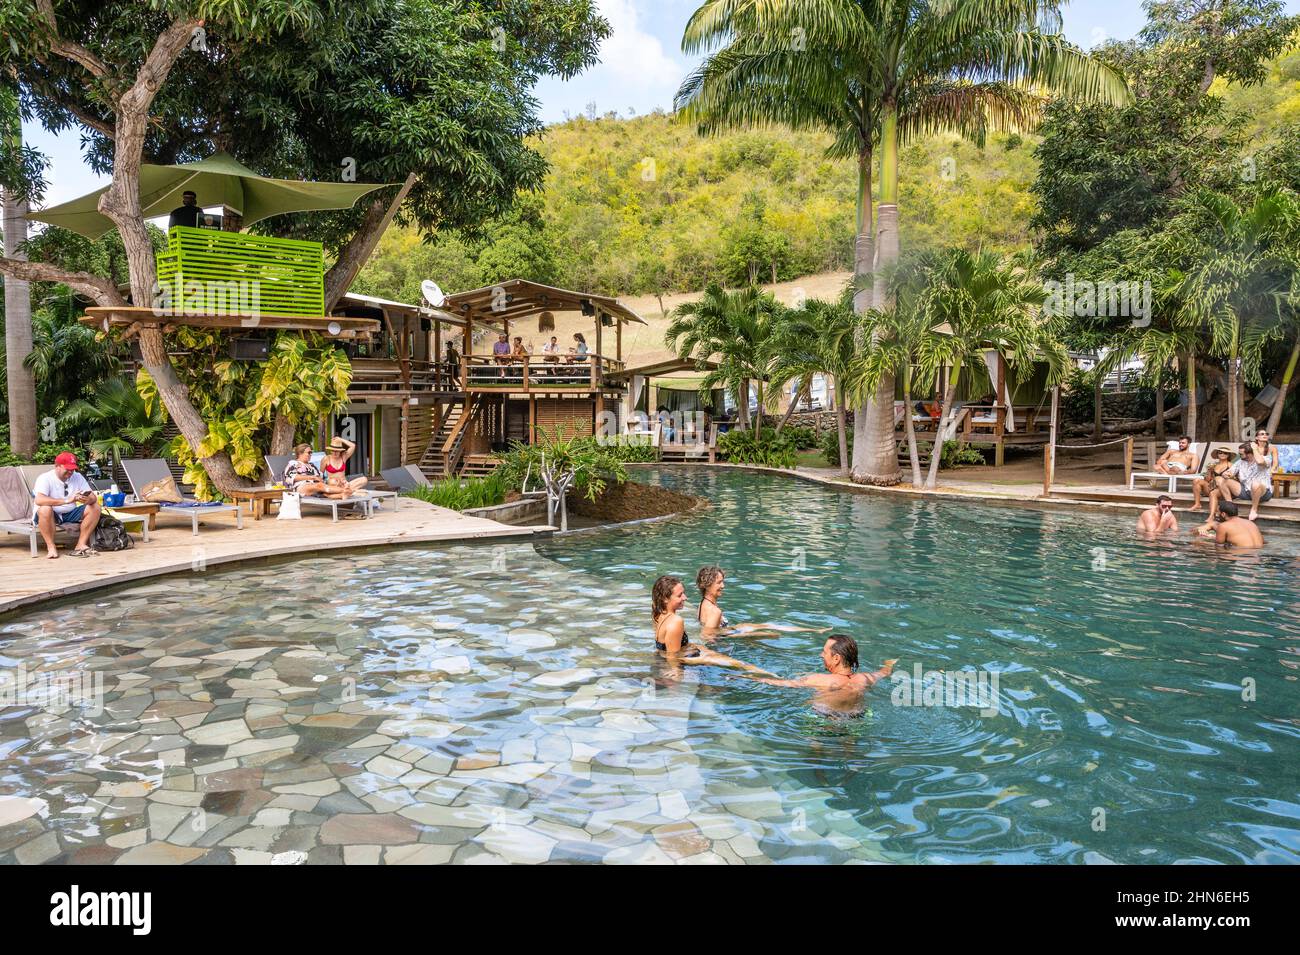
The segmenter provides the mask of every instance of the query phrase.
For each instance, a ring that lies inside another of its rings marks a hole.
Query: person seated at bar
[[[543,360],[552,363],[559,362],[560,358],[560,348],[558,344],[558,340],[556,336],[551,336],[548,342],[544,344],[542,350]]]
[[[570,347],[568,351],[567,363],[582,362],[586,362],[588,357],[589,351],[585,338],[581,333],[574,333],[573,337],[576,345]]]
[[[1153,470],[1163,474],[1190,474],[1197,464],[1196,456],[1190,449],[1191,439],[1187,436],[1182,436],[1178,440],[1176,449],[1168,449],[1155,463]]]
[[[526,361],[530,356],[530,350],[524,346],[522,336],[515,336],[511,352],[512,359],[519,361]]]
[[[1177,521],[1173,513],[1173,500],[1167,495],[1160,495],[1156,500],[1156,505],[1141,512],[1138,519],[1138,530],[1147,534],[1158,534],[1167,531],[1177,532],[1178,528]]]
[[[368,477],[361,475],[350,479],[346,477],[347,463],[355,452],[356,447],[355,443],[337,436],[327,445],[327,454],[322,463],[326,486],[341,489],[345,485],[354,493],[362,489],[368,483]]]
[[[198,205],[196,193],[187,189],[182,194],[182,205],[173,210],[169,216],[168,228],[176,226],[198,227],[202,211]]]
[[[1195,479],[1193,483],[1194,500],[1188,511],[1199,512],[1203,510],[1201,501],[1203,495],[1208,497],[1212,491],[1221,486],[1222,477],[1231,469],[1231,452],[1225,448],[1217,448],[1211,454],[1211,462],[1204,475]]]
[[[493,359],[494,363],[501,367],[499,373],[500,377],[505,377],[505,367],[512,363],[510,352],[511,352],[508,334],[504,331],[499,333],[498,339],[493,346]]]
[[[77,544],[72,552],[72,556],[85,557],[99,554],[88,542],[98,525],[101,511],[97,497],[87,481],[78,471],[77,456],[67,451],[56,456],[53,468],[39,476],[34,483],[32,491],[36,507],[33,519],[46,545],[48,559],[57,559],[59,555],[54,539],[55,527],[65,524],[81,524]]]

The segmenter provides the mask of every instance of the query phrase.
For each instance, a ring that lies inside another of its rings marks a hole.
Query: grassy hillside
[[[519,274],[567,286],[620,295],[638,295],[697,289],[713,278],[737,284],[752,276],[764,283],[851,268],[856,179],[852,162],[825,158],[828,139],[776,129],[736,132],[706,139],[676,118],[658,113],[633,119],[576,119],[547,129],[537,144],[552,166],[543,195],[530,198],[510,221],[487,224],[485,238],[448,234],[427,245],[411,232],[391,229],[360,281],[366,291],[411,299],[417,295],[419,279],[431,277],[451,292]],[[952,243],[1014,247],[1027,241],[1028,188],[1036,172],[1029,141],[999,135],[982,150],[953,138],[937,138],[907,147],[902,158],[901,200],[907,208],[903,239],[910,246]]]
[[[509,217],[484,224],[480,235],[446,233],[427,243],[411,230],[391,229],[357,283],[360,290],[415,302],[421,278],[434,278],[446,291],[459,291],[516,276],[615,295],[640,297],[650,315],[675,292],[695,293],[713,278],[735,286],[746,282],[807,284],[806,276],[836,276],[817,283],[829,287],[851,268],[856,178],[852,162],[826,158],[827,136],[795,134],[780,128],[733,132],[706,138],[675,117],[661,113],[630,119],[581,117],[547,128],[536,144],[552,166],[543,193],[523,197]],[[1033,137],[995,135],[982,149],[953,137],[937,137],[905,147],[901,156],[902,241],[907,248],[953,245],[1010,249],[1026,245],[1033,204],[1030,188],[1037,171]],[[1300,50],[1277,58],[1265,82],[1250,89],[1219,84],[1216,91],[1248,118],[1253,139],[1262,145],[1300,124]]]

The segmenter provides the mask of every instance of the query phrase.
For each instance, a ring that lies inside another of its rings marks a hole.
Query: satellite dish
[[[423,296],[429,304],[436,308],[442,307],[446,300],[446,296],[437,284],[431,280],[425,279],[421,284],[421,289]]]

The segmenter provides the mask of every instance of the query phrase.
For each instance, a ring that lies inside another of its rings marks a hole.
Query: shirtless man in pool
[[[1219,504],[1216,515],[1217,529],[1211,534],[1205,533],[1204,527],[1201,529],[1203,536],[1213,536],[1217,544],[1238,549],[1258,549],[1264,546],[1263,536],[1255,522],[1241,518],[1236,503],[1229,501],[1224,501]]]
[[[1138,531],[1150,534],[1156,534],[1168,531],[1177,532],[1178,528],[1177,521],[1172,512],[1173,502],[1168,495],[1160,495],[1157,499],[1154,507],[1145,510],[1140,514],[1138,522]]]
[[[1196,456],[1190,449],[1191,440],[1187,435],[1178,439],[1178,449],[1169,449],[1160,457],[1154,466],[1154,471],[1165,474],[1190,474],[1197,463]]]
[[[840,712],[854,712],[860,710],[864,694],[874,685],[890,675],[897,660],[888,659],[880,669],[870,673],[858,673],[858,647],[853,637],[837,633],[827,639],[821,651],[821,659],[826,672],[806,674],[791,680],[749,677],[767,685],[797,688],[809,688],[817,691],[812,699],[815,708]]]

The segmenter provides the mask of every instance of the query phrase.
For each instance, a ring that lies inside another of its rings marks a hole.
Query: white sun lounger
[[[1189,449],[1194,455],[1196,462],[1193,468],[1184,473],[1170,474],[1155,471],[1139,472],[1130,473],[1128,488],[1134,491],[1136,480],[1162,480],[1168,482],[1167,494],[1176,494],[1178,481],[1183,480],[1193,481],[1200,477],[1205,464],[1206,443],[1199,442],[1190,444]],[[1175,440],[1167,442],[1168,449],[1172,450],[1177,449],[1179,441]]]

